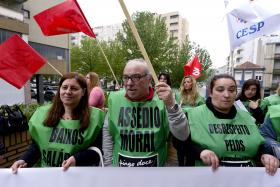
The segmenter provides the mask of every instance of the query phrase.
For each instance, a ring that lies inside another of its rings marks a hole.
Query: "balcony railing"
[[[280,59],[280,53],[275,53],[274,56],[275,59]]]
[[[0,3],[3,3],[8,5],[15,4],[21,4],[27,1],[28,0],[0,0]]]
[[[280,75],[280,69],[273,69],[273,74],[275,74]]]

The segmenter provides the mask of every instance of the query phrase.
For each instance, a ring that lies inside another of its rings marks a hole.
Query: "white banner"
[[[254,1],[250,3],[248,0],[242,0],[242,2],[238,1],[238,3],[230,0],[227,4],[226,14],[230,41],[230,46],[232,50],[244,42],[248,41],[266,34],[270,34],[279,30],[280,32],[280,0],[264,0]]]
[[[73,167],[65,172],[60,168],[28,168],[20,169],[17,174],[12,174],[10,169],[0,169],[0,181],[1,187],[73,187],[170,187],[174,186],[199,187],[244,187],[280,187],[280,175],[279,171],[274,176],[270,176],[266,173],[264,168],[227,168],[221,167],[213,173],[210,167],[172,167],[150,168],[118,168],[108,167],[104,168],[88,167]]]

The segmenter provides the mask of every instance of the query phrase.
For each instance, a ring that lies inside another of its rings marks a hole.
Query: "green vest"
[[[234,119],[222,119],[216,118],[212,112],[208,109],[206,105],[201,105],[201,106],[187,110],[191,134],[192,141],[203,147],[203,149],[207,149],[211,150],[216,153],[220,160],[248,160],[253,161],[252,158],[256,155],[260,145],[264,143],[264,139],[260,134],[256,126],[252,120],[250,114],[244,111],[237,109],[237,113]],[[196,161],[196,165],[202,165],[202,161]]]
[[[181,104],[181,100],[181,94],[179,93],[177,93],[175,97],[175,98],[178,104],[179,102],[179,105],[180,103],[182,108],[190,108],[202,105],[203,104],[205,104],[205,100],[204,97],[203,97],[200,95],[199,94],[196,100],[194,105],[190,105],[189,103],[184,103]]]
[[[276,133],[277,137],[277,141],[280,142],[280,104],[276,105],[274,105],[269,107],[268,113],[272,123],[272,126]]]
[[[123,167],[137,167],[160,166],[165,166],[167,155],[167,139],[169,131],[166,109],[164,103],[160,100],[156,94],[154,96],[152,100],[144,102],[130,102],[125,96],[125,91],[122,90],[117,92],[111,93],[108,101],[109,111],[108,115],[110,133],[114,142],[113,151],[113,165]]]
[[[80,125],[79,120],[65,120],[61,119],[57,127],[47,127],[43,125],[43,121],[44,121],[51,106],[51,105],[39,107],[35,112],[29,122],[29,131],[33,140],[38,146],[40,150],[41,154],[41,158],[38,164],[39,167],[59,167],[65,159],[78,152],[86,149],[91,146],[94,141],[102,129],[103,124],[105,115],[103,111],[95,108],[90,108],[90,124],[86,130],[82,131],[80,129]]]
[[[280,96],[277,94],[275,94],[268,97],[265,97],[262,102],[260,106],[262,110],[266,109],[266,107],[273,105],[275,105],[280,104]]]

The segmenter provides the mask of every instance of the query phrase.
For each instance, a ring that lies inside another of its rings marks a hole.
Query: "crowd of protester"
[[[177,152],[178,166],[211,166],[214,171],[219,167],[250,167],[263,166],[268,174],[274,175],[279,167],[280,149],[280,84],[276,94],[262,99],[261,88],[258,80],[250,79],[245,81],[239,94],[237,92],[237,85],[235,80],[232,76],[225,74],[213,76],[209,84],[209,97],[205,98],[199,94],[196,79],[191,76],[184,76],[178,91],[171,90],[171,76],[167,73],[162,73],[158,75],[159,82],[153,87],[152,77],[146,62],[142,59],[129,60],[123,70],[122,83],[124,88],[110,93],[106,103],[104,92],[100,87],[98,75],[93,72],[88,73],[85,77],[77,73],[67,73],[60,80],[58,91],[51,104],[38,108],[29,122],[29,131],[33,142],[19,160],[13,163],[11,167],[15,174],[20,167],[57,167],[62,166],[65,170],[71,166],[98,166],[101,159],[104,159],[105,166],[132,167],[149,167],[166,166],[168,154],[167,145],[168,140],[171,136],[173,145]],[[95,146],[103,152],[103,158],[89,147]]]

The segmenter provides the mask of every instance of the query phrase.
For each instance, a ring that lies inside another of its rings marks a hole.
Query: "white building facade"
[[[236,48],[233,53],[228,60],[228,64],[231,75],[234,67],[244,63],[244,62],[249,61],[260,66],[265,68],[262,79],[263,79],[263,85],[265,92],[273,93],[277,87],[280,80],[280,35],[272,35],[268,36],[264,36],[245,43]]]

